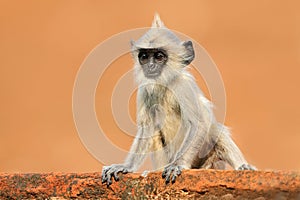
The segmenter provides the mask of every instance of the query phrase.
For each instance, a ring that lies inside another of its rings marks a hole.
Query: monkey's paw
[[[243,164],[237,169],[240,170],[257,170],[255,167],[249,164]]]
[[[102,183],[106,183],[107,185],[108,186],[112,184],[112,178],[114,178],[116,182],[117,180],[118,182],[119,178],[118,173],[122,173],[125,174],[131,172],[132,172],[128,167],[122,164],[114,164],[110,166],[104,166],[102,172]]]
[[[173,183],[175,182],[177,177],[181,174],[182,170],[183,168],[184,170],[184,167],[179,165],[172,164],[165,167],[165,168],[162,174],[162,178],[166,178],[165,179],[167,185],[170,181]]]

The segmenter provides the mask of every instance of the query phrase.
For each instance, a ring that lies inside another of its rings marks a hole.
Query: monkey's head
[[[143,81],[146,79],[150,81],[158,81],[164,83],[166,83],[180,74],[182,69],[186,66],[190,64],[194,58],[194,51],[193,46],[191,41],[181,41],[174,33],[164,26],[163,22],[159,18],[158,14],[156,14],[153,21],[152,26],[141,38],[136,41],[131,41],[132,49],[132,55],[135,62],[135,68],[137,80],[138,82]]]

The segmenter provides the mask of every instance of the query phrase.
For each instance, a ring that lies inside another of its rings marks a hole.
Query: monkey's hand
[[[165,179],[167,185],[170,181],[173,183],[177,180],[176,179],[181,173],[184,168],[183,166],[174,164],[169,164],[171,165],[166,166],[162,174],[162,178],[166,178]]]
[[[116,182],[117,181],[119,180],[118,173],[122,173],[125,174],[133,171],[129,169],[130,168],[122,164],[114,164],[110,166],[104,166],[102,172],[102,183],[106,183],[107,185],[108,186],[112,184],[112,178],[114,178]]]
[[[255,167],[249,164],[243,164],[237,169],[240,170],[257,170]]]

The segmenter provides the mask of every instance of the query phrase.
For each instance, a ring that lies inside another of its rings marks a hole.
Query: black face
[[[167,53],[163,50],[159,49],[140,49],[138,54],[139,62],[143,70],[144,74],[147,78],[154,78],[159,77],[168,59]]]

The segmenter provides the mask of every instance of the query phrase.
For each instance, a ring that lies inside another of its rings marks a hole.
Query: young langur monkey
[[[136,42],[132,41],[132,55],[135,62],[135,77],[139,86],[137,94],[137,119],[138,131],[124,164],[115,164],[103,167],[102,176],[102,182],[108,185],[112,184],[112,176],[117,182],[118,178],[118,173],[126,173],[136,171],[142,163],[148,152],[151,153],[154,169],[160,169],[164,168],[162,175],[166,182],[175,182],[177,176],[181,174],[182,169],[208,168],[219,169],[224,169],[225,165],[221,163],[225,162],[237,170],[255,170],[255,168],[247,163],[239,149],[230,137],[230,133],[227,127],[217,122],[214,116],[211,103],[206,99],[196,83],[192,75],[186,70],[186,66],[190,64],[194,58],[194,52],[191,40],[182,42],[175,34],[165,27],[156,13],[151,29]]]

